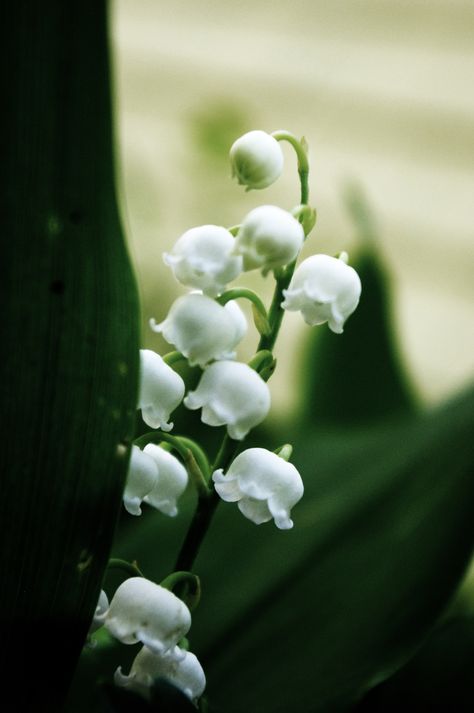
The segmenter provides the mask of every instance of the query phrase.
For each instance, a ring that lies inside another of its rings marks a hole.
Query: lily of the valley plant
[[[128,478],[123,498],[124,507],[131,516],[140,516],[144,504],[171,518],[178,514],[178,500],[190,481],[196,487],[198,496],[195,515],[177,558],[176,570],[158,585],[136,572],[120,585],[111,599],[102,591],[90,633],[102,626],[123,645],[142,644],[127,674],[119,666],[114,683],[147,697],[156,678],[165,678],[183,692],[197,707],[205,688],[205,675],[197,657],[189,651],[187,636],[191,626],[191,609],[199,603],[199,582],[191,569],[218,502],[235,503],[245,518],[257,525],[271,521],[280,531],[293,528],[292,511],[304,494],[303,480],[290,459],[292,451],[290,444],[277,444],[274,452],[259,447],[245,448],[246,435],[266,418],[271,406],[271,393],[267,383],[276,366],[273,351],[285,310],[298,311],[309,326],[327,324],[333,332],[340,334],[348,317],[356,310],[361,291],[360,279],[343,252],[337,257],[317,253],[297,265],[298,255],[315,224],[316,214],[309,204],[307,144],[284,130],[272,133],[254,130],[237,139],[230,150],[232,173],[247,190],[267,188],[279,177],[284,167],[280,141],[288,141],[296,151],[301,191],[300,203],[291,210],[265,204],[249,212],[238,225],[229,228],[207,224],[187,230],[163,258],[187,292],[178,298],[160,323],[150,319],[151,330],[159,332],[175,350],[162,357],[151,350],[141,350],[141,381],[138,405],[144,422],[153,430],[137,439],[132,448]],[[202,422],[211,427],[226,426],[223,441],[214,462],[210,462],[200,445],[185,435],[172,435],[172,413],[181,402],[189,409],[200,410]],[[260,270],[263,275],[273,272],[276,290],[268,310],[259,296],[248,288],[228,287],[243,271]],[[238,303],[239,299],[250,299],[259,340],[255,355],[248,364],[237,361],[238,345],[249,327]],[[173,366],[182,359],[203,370],[197,387],[190,392]]]

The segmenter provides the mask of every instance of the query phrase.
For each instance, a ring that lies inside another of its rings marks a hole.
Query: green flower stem
[[[194,516],[189,528],[178,556],[175,570],[191,570],[201,544],[209,527],[220,500],[216,491],[212,489],[208,497],[200,499]],[[288,288],[296,266],[296,260],[285,268],[275,271],[276,285],[270,309],[268,313],[269,332],[261,336],[256,352],[267,350],[272,353],[283,318],[284,310],[280,307],[283,300],[283,290]],[[307,205],[309,198],[309,188],[308,181],[309,167],[305,142],[298,140],[291,132],[277,131],[272,134],[277,141],[286,140],[293,146],[297,155],[301,194],[301,204]],[[211,472],[221,468],[225,471],[236,455],[241,443],[232,440],[229,436],[225,434]],[[265,375],[265,381],[271,376],[272,368]]]
[[[252,302],[261,314],[267,319],[267,314],[265,306],[260,298],[253,290],[246,288],[232,288],[222,293],[216,300],[219,304],[223,305],[232,300],[235,300],[239,298],[244,298]]]
[[[268,334],[270,331],[270,326],[266,309],[261,299],[253,290],[246,288],[232,288],[221,294],[216,300],[219,304],[223,305],[232,300],[235,300],[239,298],[244,298],[250,301],[252,304],[255,326],[256,326],[260,334]]]
[[[198,506],[177,558],[175,570],[188,570],[192,568],[194,562],[202,542],[206,534],[220,499],[216,491],[212,490],[207,498],[199,500]],[[212,467],[212,472],[220,468],[226,470],[234,458],[239,447],[239,442],[232,439],[226,433],[223,438],[220,448],[215,461]]]
[[[150,443],[154,443],[158,444],[161,442],[169,443],[180,455],[197,492],[199,499],[207,499],[211,492],[208,484],[210,473],[208,461],[204,452],[196,442],[188,438],[180,436],[176,436],[160,431],[152,431],[136,439],[134,444],[141,448]]]
[[[242,225],[238,224],[231,227],[227,228],[228,232],[232,234],[235,237],[239,231],[241,226]]]
[[[261,336],[257,349],[259,350],[267,350],[272,351],[274,347],[279,331],[283,319],[284,311],[281,306],[283,299],[283,290],[287,289],[293,275],[296,264],[296,259],[282,271],[276,278],[276,285],[272,301],[268,315],[268,319],[270,327],[270,332],[266,335]]]
[[[201,595],[201,587],[199,577],[187,571],[176,571],[171,574],[161,581],[160,585],[176,594],[188,607],[191,611],[195,609],[199,603]]]
[[[126,572],[133,577],[144,577],[144,575],[138,567],[136,563],[131,563],[127,561],[117,558],[112,558],[108,560],[107,569],[120,569]]]
[[[309,166],[306,143],[304,139],[298,140],[291,132],[280,130],[272,133],[272,136],[278,141],[286,141],[291,144],[295,151],[297,156],[298,166],[298,172],[300,180],[301,190],[301,204],[307,204],[309,197],[309,187],[308,182],[309,170]]]

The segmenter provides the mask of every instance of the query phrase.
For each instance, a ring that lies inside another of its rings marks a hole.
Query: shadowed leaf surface
[[[138,369],[138,310],[136,288],[124,242],[115,198],[105,3],[89,0],[64,4],[58,0],[43,2],[11,3],[2,17],[2,54],[9,76],[4,95],[5,106],[1,174],[1,213],[5,276],[2,284],[4,309],[1,395],[5,418],[1,468],[3,480],[0,502],[2,529],[1,553],[2,675],[15,693],[15,710],[53,712],[61,706],[92,617],[116,522],[134,425]],[[54,648],[54,659],[44,653],[48,644]]]

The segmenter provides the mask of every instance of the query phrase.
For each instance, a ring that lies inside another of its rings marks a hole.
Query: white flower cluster
[[[253,209],[233,232],[217,225],[205,225],[185,231],[164,259],[178,281],[193,291],[176,299],[164,320],[159,324],[150,319],[151,329],[158,332],[186,358],[191,366],[199,366],[203,372],[197,388],[186,395],[183,379],[159,355],[149,350],[141,350],[141,386],[138,406],[147,425],[167,431],[171,430],[170,414],[182,402],[189,409],[201,409],[201,420],[211,426],[226,426],[230,438],[240,441],[267,416],[270,406],[270,394],[267,384],[255,370],[235,360],[237,347],[247,330],[246,319],[234,299],[222,304],[217,300],[228,284],[243,271],[260,269],[263,273],[285,267],[297,258],[305,238],[302,224],[289,212],[273,205],[264,205]],[[237,457],[225,476],[219,468],[213,475],[214,488],[223,499],[237,502],[244,515],[258,524],[273,517],[278,527],[285,529],[293,526],[288,512],[302,495],[302,486],[295,468],[275,455],[261,449],[251,449]],[[309,325],[327,324],[334,333],[341,333],[345,322],[358,305],[361,289],[359,277],[353,268],[347,265],[347,256],[344,252],[339,258],[321,254],[309,257],[296,268],[287,289],[283,290],[281,308],[299,312]],[[124,501],[128,513],[140,515],[142,501],[171,516],[177,513],[177,499],[185,489],[188,479],[186,470],[174,456],[159,446],[149,444],[143,451],[134,446]],[[231,148],[230,155],[233,173],[241,184],[253,189],[265,188],[278,178],[283,168],[283,155],[279,143],[273,136],[262,131],[251,131],[238,139]],[[249,468],[247,477],[241,468]]]
[[[271,399],[266,380],[271,369],[260,362],[261,371],[236,360],[236,350],[247,329],[247,322],[235,299],[246,296],[253,301],[255,323],[262,336],[262,350],[251,363],[255,366],[260,357],[274,363],[271,352],[281,320],[282,310],[299,311],[308,325],[327,324],[338,335],[357,306],[361,291],[360,279],[343,252],[338,258],[320,254],[305,259],[295,270],[295,263],[307,235],[315,223],[315,211],[308,206],[302,177],[302,204],[290,212],[272,205],[262,205],[249,212],[240,225],[232,229],[206,224],[186,231],[163,258],[177,280],[190,291],[176,299],[163,321],[150,320],[150,326],[177,350],[167,359],[150,350],[141,350],[140,387],[138,407],[147,426],[163,431],[163,440],[177,448],[198,485],[200,497],[217,497],[237,504],[241,513],[257,525],[273,520],[278,530],[292,529],[291,510],[304,494],[303,482],[295,466],[288,462],[290,445],[277,453],[261,448],[249,448],[239,453],[229,465],[200,468],[196,461],[197,474],[182,450],[184,440],[167,433],[174,427],[169,417],[182,401],[189,410],[201,410],[201,421],[212,427],[226,426],[228,437],[240,443],[268,415]],[[104,624],[109,633],[125,644],[143,643],[127,676],[117,669],[115,683],[146,694],[155,678],[163,676],[177,684],[193,702],[202,694],[206,680],[197,658],[179,645],[192,623],[188,608],[172,592],[141,577],[132,577],[119,587],[109,607],[104,594],[100,599],[92,627]],[[161,445],[149,443],[142,449],[133,445],[123,505],[131,515],[140,515],[143,501],[171,517],[177,515],[177,501],[188,484],[188,472],[182,462]],[[283,167],[283,155],[278,141],[289,137],[288,132],[276,132],[274,136],[261,131],[251,131],[235,141],[230,153],[233,176],[248,189],[263,189],[278,179]],[[257,269],[265,275],[274,269],[277,282],[276,298],[268,315],[259,297],[249,290],[237,289],[224,293],[229,283],[243,272]],[[203,371],[197,387],[187,393],[184,381],[168,362],[183,358]],[[300,178],[307,170],[306,146],[292,137],[298,155]]]
[[[118,588],[109,605],[105,591],[101,592],[91,631],[96,631],[102,624],[112,636],[122,643],[127,645],[141,643],[142,647],[133,661],[129,674],[124,676],[120,666],[116,671],[114,680],[117,685],[139,693],[147,698],[155,678],[164,677],[183,691],[184,694],[194,702],[202,695],[206,682],[203,670],[196,656],[192,653],[179,646],[191,626],[191,615],[189,609],[173,592],[142,577],[131,577],[123,582]]]

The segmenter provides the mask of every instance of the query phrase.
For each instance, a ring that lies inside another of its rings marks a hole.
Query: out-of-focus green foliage
[[[0,497],[1,539],[0,603],[2,638],[0,669],[15,710],[53,713],[61,707],[94,612],[118,514],[134,424],[138,370],[138,309],[136,288],[122,234],[115,195],[105,2],[92,0],[68,3],[57,0],[9,3],[2,15],[2,58],[8,77],[3,89],[3,116],[0,207],[3,250],[1,396],[4,419],[1,458],[2,485]]]
[[[413,411],[415,407],[414,396],[398,354],[393,335],[393,325],[391,321],[391,290],[389,276],[376,249],[376,231],[373,220],[360,189],[357,185],[351,185],[346,189],[345,202],[354,226],[358,242],[362,247],[355,264],[362,283],[362,293],[359,305],[346,324],[342,336],[334,334],[328,329],[314,330],[308,334],[308,343],[301,365],[303,404],[301,418],[302,423],[308,423],[347,426],[355,426],[375,421],[396,419]]]

